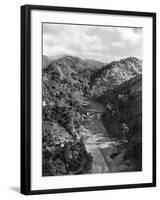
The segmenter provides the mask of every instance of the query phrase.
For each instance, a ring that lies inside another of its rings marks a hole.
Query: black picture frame
[[[60,7],[51,6],[37,5],[25,5],[21,7],[21,184],[21,193],[26,195],[41,194],[57,193],[74,192],[102,190],[123,189],[131,188],[154,187],[156,186],[156,13],[131,11],[109,10],[96,9],[84,8]],[[103,186],[87,187],[71,188],[67,188],[43,190],[31,190],[31,83],[31,41],[31,10],[60,11],[69,12],[90,13],[95,14],[99,13],[102,14],[130,16],[134,16],[151,17],[153,21],[152,34],[153,32],[153,61],[152,65],[153,69],[153,97],[152,95],[153,101],[153,151],[152,153],[153,157],[153,161],[152,165],[153,169],[152,175],[152,183],[132,184],[123,185]]]

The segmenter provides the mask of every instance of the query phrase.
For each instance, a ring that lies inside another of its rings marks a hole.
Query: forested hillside
[[[86,64],[86,62],[80,59],[72,57],[65,57],[54,61],[44,68],[43,69],[43,123],[45,125],[43,129],[44,143],[44,150],[43,154],[45,159],[44,160],[43,170],[45,175],[48,174],[48,175],[56,173],[51,171],[46,172],[49,160],[46,156],[52,152],[47,149],[48,145],[48,138],[52,138],[51,139],[52,146],[56,144],[55,140],[59,140],[58,144],[64,143],[63,144],[66,150],[71,144],[73,151],[76,147],[77,149],[75,158],[72,154],[73,157],[70,162],[77,162],[77,159],[82,159],[82,154],[87,156],[87,152],[85,151],[84,146],[79,137],[78,130],[82,123],[83,119],[84,110],[82,104],[83,98],[89,95],[89,83],[88,85],[90,74],[92,73],[92,69],[91,64]],[[70,143],[66,143],[66,140],[60,140],[64,137],[66,137],[67,133],[70,137]],[[54,134],[54,132],[59,132],[60,127],[63,137],[58,136],[58,134]],[[72,172],[70,171],[66,171],[66,167],[64,166],[65,170],[64,174]],[[78,144],[82,147],[78,149]],[[75,171],[80,165],[75,167]],[[53,154],[55,153],[53,150]],[[66,161],[70,159],[68,158]]]
[[[107,95],[102,95],[104,96],[99,97],[99,101],[103,103],[106,107],[106,111],[104,112],[102,120],[107,130],[110,135],[118,140],[120,139],[124,140],[124,133],[125,135],[126,143],[119,146],[118,153],[125,151],[123,159],[127,162],[128,167],[135,171],[142,170],[142,77],[143,76],[139,75],[122,84],[118,86],[114,89],[109,91]],[[125,133],[125,129],[127,130]]]
[[[101,95],[107,91],[111,89],[113,89],[117,86],[130,79],[142,73],[142,61],[138,59],[133,57],[128,57],[130,58],[122,59],[119,61],[115,61],[108,64],[97,70],[92,74],[90,82],[90,85],[92,89],[93,93],[93,95],[97,96]]]

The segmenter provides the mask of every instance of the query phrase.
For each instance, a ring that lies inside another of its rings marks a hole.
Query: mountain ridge
[[[99,92],[100,89],[101,93],[105,92],[108,90],[113,89],[117,86],[130,79],[142,73],[142,60],[139,59],[134,57],[127,57],[129,58],[122,59],[118,61],[114,61],[102,67],[101,69],[97,70],[92,74],[90,82],[90,86],[95,93],[97,95]]]

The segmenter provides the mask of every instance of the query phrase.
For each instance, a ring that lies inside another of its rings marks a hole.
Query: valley
[[[105,64],[98,61],[90,60],[84,60],[80,58],[71,56],[65,56],[54,60],[50,61],[45,57],[44,65],[42,70],[43,90],[42,89],[43,97],[43,108],[42,106],[43,122],[43,176],[78,174],[101,173],[140,171],[142,170],[142,80],[142,61],[132,57]]]

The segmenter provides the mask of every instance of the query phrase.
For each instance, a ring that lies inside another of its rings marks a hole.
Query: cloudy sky
[[[77,56],[83,58],[98,60],[104,62],[108,62],[122,58],[130,56],[134,56],[142,59],[142,32],[143,32],[141,28],[133,28],[111,27],[90,26],[74,25],[55,24],[51,24],[43,23],[43,55],[50,56],[59,56],[64,54],[67,55]]]

